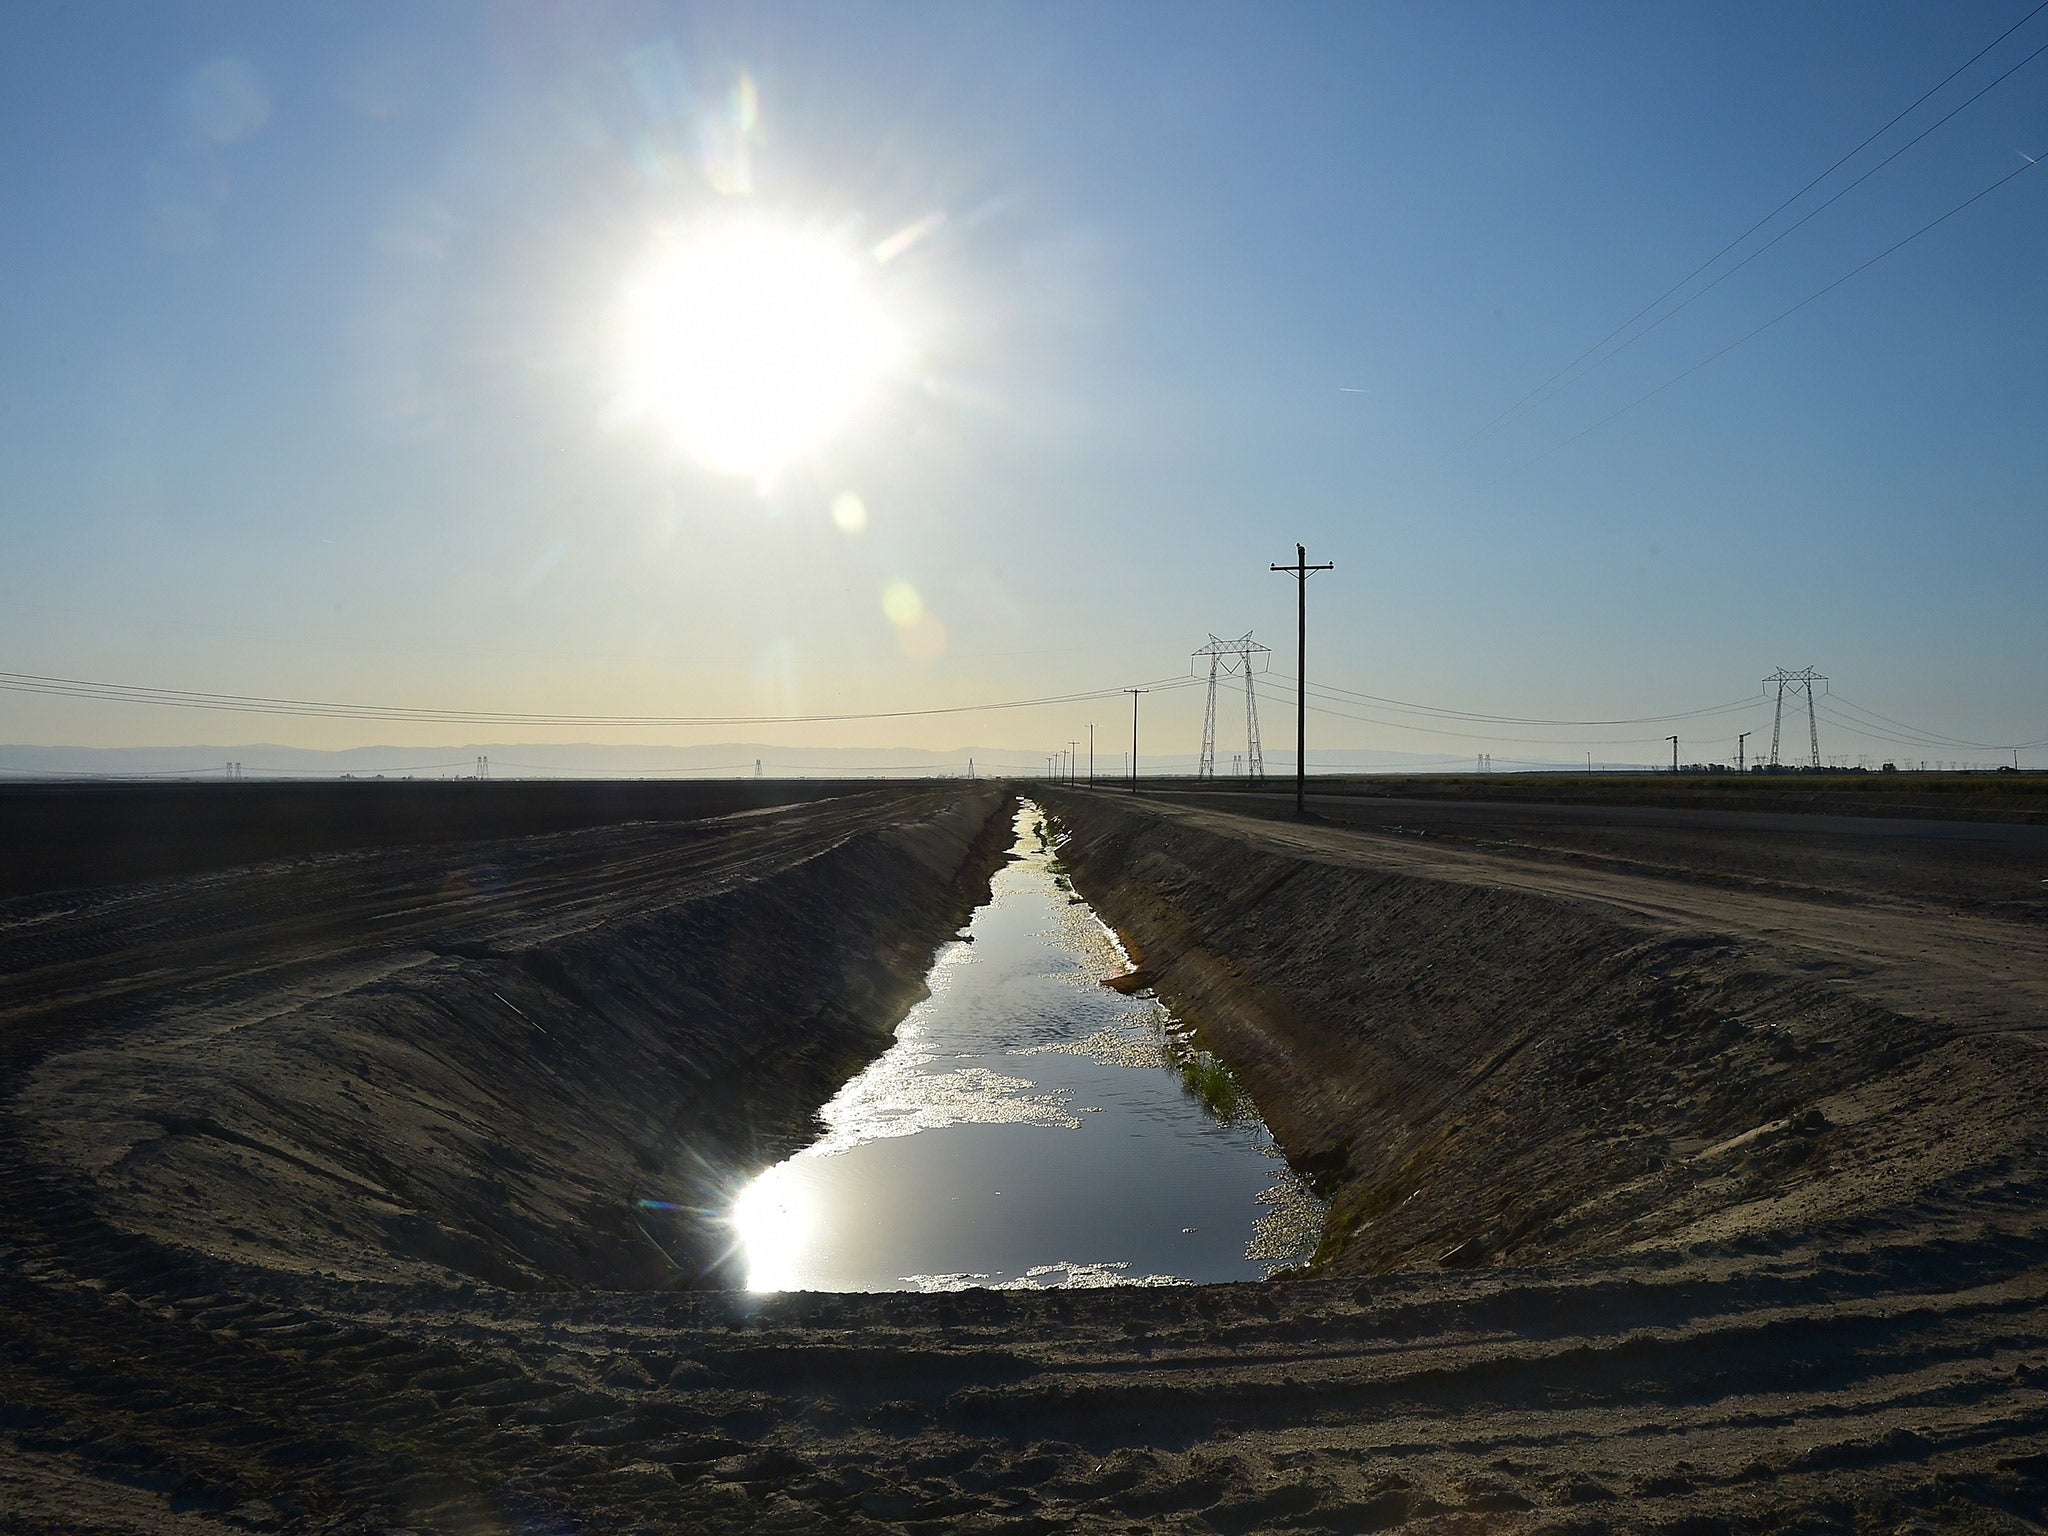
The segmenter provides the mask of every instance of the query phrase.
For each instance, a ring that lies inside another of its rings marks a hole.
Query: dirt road
[[[1677,931],[1735,935],[1883,1004],[1929,1015],[1953,1014],[2024,1030],[2048,1030],[2048,827],[1996,823],[1621,806],[1601,807],[1310,796],[1315,822],[1295,822],[1270,794],[1162,797],[1160,815],[1178,815],[1195,807],[1257,817],[1264,840],[1311,856],[1468,884],[1528,891],[1623,912]]]
[[[1396,829],[1405,836],[1559,861],[1606,864],[1618,870],[1856,900],[1875,894],[1900,897],[1918,905],[1993,912],[2019,920],[2048,923],[2048,824],[1954,819],[1928,814],[1889,816],[1621,804],[1612,805],[1311,793],[1310,810],[1324,824],[1370,832]],[[1283,790],[1182,792],[1160,797],[1165,803],[1202,805],[1265,819],[1292,819],[1292,796]]]

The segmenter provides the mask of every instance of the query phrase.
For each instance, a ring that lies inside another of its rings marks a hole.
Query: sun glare
[[[760,220],[736,220],[669,237],[629,285],[621,318],[625,402],[631,414],[658,422],[690,454],[715,471],[763,479],[834,434],[887,371],[904,360],[905,340],[872,291],[863,260],[824,237]]]
[[[737,1235],[747,1274],[746,1287],[752,1291],[777,1291],[798,1288],[800,1262],[809,1245],[816,1220],[809,1188],[804,1184],[800,1160],[768,1169],[749,1183],[735,1199],[729,1219]]]

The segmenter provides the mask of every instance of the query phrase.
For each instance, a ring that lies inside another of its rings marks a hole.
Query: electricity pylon
[[[1780,741],[1783,709],[1787,692],[1805,692],[1809,716],[1810,746],[1809,766],[1817,770],[1823,765],[1818,743],[1815,684],[1826,686],[1829,680],[1810,667],[1796,673],[1781,667],[1763,680],[1765,686],[1776,685],[1777,691],[1770,758],[1770,767],[1780,767]]]
[[[1269,648],[1254,641],[1249,631],[1239,639],[1225,641],[1211,633],[1207,645],[1192,653],[1194,657],[1207,656],[1210,661],[1208,695],[1198,779],[1215,778],[1216,703],[1219,677],[1242,672],[1246,686],[1247,720],[1247,774],[1253,781],[1262,781],[1264,776],[1253,679],[1258,655],[1270,654]]]

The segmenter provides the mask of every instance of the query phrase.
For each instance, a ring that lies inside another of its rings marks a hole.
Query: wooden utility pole
[[[1271,564],[1270,570],[1296,575],[1298,585],[1297,650],[1297,784],[1296,809],[1298,817],[1305,815],[1305,719],[1307,682],[1305,671],[1305,595],[1308,576],[1315,572],[1334,569],[1333,562],[1310,566],[1307,562],[1304,545],[1297,544],[1297,561],[1292,565]]]
[[[1136,793],[1138,786],[1138,745],[1139,695],[1146,690],[1138,688],[1129,688],[1124,690],[1131,695],[1133,700],[1133,729],[1130,759],[1129,785],[1131,793]]]

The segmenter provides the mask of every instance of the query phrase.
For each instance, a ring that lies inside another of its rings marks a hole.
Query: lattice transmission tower
[[[1794,695],[1804,692],[1809,716],[1810,767],[1817,769],[1822,766],[1817,730],[1816,684],[1824,691],[1829,680],[1810,667],[1796,672],[1781,667],[1763,680],[1765,687],[1776,684],[1777,692],[1769,763],[1772,768],[1780,767],[1780,742],[1783,711],[1788,692]]]
[[[1208,644],[1191,654],[1210,658],[1208,695],[1198,779],[1214,779],[1218,678],[1243,674],[1245,685],[1247,733],[1246,774],[1253,781],[1263,781],[1264,773],[1253,678],[1261,656],[1270,654],[1269,648],[1253,640],[1250,632],[1235,640],[1224,640],[1211,633]]]

